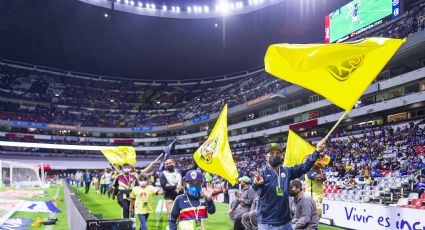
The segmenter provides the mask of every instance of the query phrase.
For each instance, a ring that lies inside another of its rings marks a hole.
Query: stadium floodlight
[[[151,6],[152,9],[155,9],[155,4],[152,3]]]
[[[209,12],[209,7],[208,6],[204,6],[204,12]]]
[[[227,13],[229,10],[229,3],[224,1],[222,2],[221,2],[219,6],[220,6],[220,9],[222,13]]]
[[[146,8],[150,8],[150,4],[148,2],[146,5]]]
[[[180,7],[178,5],[176,8],[177,13],[178,12],[180,12]]]
[[[167,6],[165,5],[162,6],[163,11],[166,11],[167,10]]]
[[[172,12],[175,12],[176,10],[175,6],[172,6],[171,9]]]
[[[252,0],[249,0],[248,3],[250,5],[254,4],[253,3]]]
[[[230,9],[234,9],[235,8],[235,4],[233,3],[230,4]]]
[[[121,3],[121,0],[117,0],[117,3]]]
[[[138,2],[138,6],[141,7],[143,6],[142,2]]]
[[[190,6],[188,7],[187,8],[187,12],[190,12],[188,13],[192,12],[192,8]]]
[[[130,1],[130,5],[134,6],[135,2],[134,1]]]
[[[129,0],[125,0],[125,4],[129,4]]]

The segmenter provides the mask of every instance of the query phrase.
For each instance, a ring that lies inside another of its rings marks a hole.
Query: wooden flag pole
[[[345,117],[349,112],[350,111],[345,111],[341,117],[339,119],[328,133],[324,139],[327,140],[329,137],[340,123]]]

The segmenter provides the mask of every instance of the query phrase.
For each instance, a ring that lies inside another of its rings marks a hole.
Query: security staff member
[[[299,177],[309,171],[315,162],[319,157],[325,145],[326,139],[323,139],[317,144],[316,149],[311,155],[309,155],[304,163],[290,167],[283,167],[282,164],[283,160],[282,151],[277,144],[270,144],[266,150],[267,156],[266,156],[268,164],[263,167],[260,172],[257,172],[253,182],[254,182],[253,188],[260,191],[257,213],[258,229],[261,230],[268,230],[272,229],[281,230],[291,230],[291,219],[289,205],[289,198],[288,194],[290,181]]]
[[[115,195],[117,194],[118,200],[119,205],[122,207],[123,218],[129,218],[130,200],[130,195],[132,188],[139,185],[138,181],[134,175],[130,174],[130,165],[128,164],[124,164],[123,171],[123,172],[116,177],[114,182],[113,185],[114,190],[113,191],[112,197],[113,201],[115,199]]]

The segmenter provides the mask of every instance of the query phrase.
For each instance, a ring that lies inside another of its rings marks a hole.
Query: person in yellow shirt
[[[149,185],[149,179],[148,175],[144,174],[139,174],[139,186],[133,188],[130,194],[131,203],[130,204],[130,213],[134,213],[138,216],[140,223],[140,230],[147,230],[147,221],[149,214],[153,212],[153,206],[154,204],[153,199],[153,195],[162,195],[163,191],[158,190],[158,189],[151,185]]]
[[[311,197],[316,203],[317,209],[319,214],[319,218],[321,215],[322,206],[323,192],[323,182],[326,181],[326,177],[322,170],[327,167],[327,166],[330,162],[330,157],[326,155],[321,157],[316,161],[314,165],[310,171],[306,173],[305,178],[306,185],[305,192],[304,194]]]

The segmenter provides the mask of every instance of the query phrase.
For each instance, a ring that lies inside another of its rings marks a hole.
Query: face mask
[[[125,174],[129,174],[130,173],[130,169],[128,168],[124,168],[123,171]]]
[[[174,166],[170,165],[172,166],[166,166],[165,169],[170,172],[174,171]]]
[[[146,187],[147,185],[147,181],[140,181],[140,186],[142,187]]]
[[[296,192],[292,190],[289,190],[288,193],[289,196],[294,197],[296,196]]]
[[[269,158],[268,162],[269,161],[270,166],[275,167],[277,167],[282,164],[282,160],[280,156],[273,155]]]
[[[201,189],[201,186],[199,185],[194,184],[192,185],[187,185],[187,188],[186,186],[189,195],[196,198],[199,197]]]

